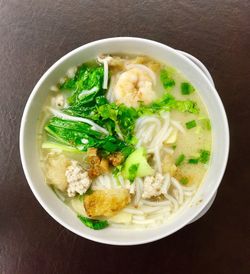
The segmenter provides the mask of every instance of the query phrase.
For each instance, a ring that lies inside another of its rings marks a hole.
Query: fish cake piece
[[[130,195],[127,189],[110,189],[106,190],[99,190],[95,191],[91,194],[85,197],[84,201],[84,205],[86,212],[89,217],[110,217],[115,215],[116,214],[126,206],[130,201]]]

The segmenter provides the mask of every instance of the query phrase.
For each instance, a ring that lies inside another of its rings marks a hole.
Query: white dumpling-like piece
[[[66,170],[70,163],[70,162],[63,154],[57,153],[52,152],[47,155],[47,157],[45,165],[45,174],[47,179],[47,183],[52,185],[54,186],[61,191],[65,191],[67,188],[68,183],[65,174]]]

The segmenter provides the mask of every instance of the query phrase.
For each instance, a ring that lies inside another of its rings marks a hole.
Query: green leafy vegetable
[[[200,150],[200,155],[199,160],[200,162],[205,164],[209,162],[210,156],[210,152],[206,150]]]
[[[71,121],[65,120],[55,117],[50,119],[45,127],[45,129],[50,136],[56,141],[60,143],[64,144],[68,146],[71,146],[81,151],[87,151],[87,149],[91,147],[95,147],[105,151],[109,153],[112,153],[117,151],[121,151],[126,148],[127,144],[123,141],[116,138],[112,136],[104,136],[103,134],[92,129],[90,125],[80,122]]]
[[[85,151],[91,147],[99,148],[101,154],[106,156],[117,151],[121,151],[126,159],[135,150],[134,146],[137,142],[134,132],[136,120],[142,115],[174,110],[196,114],[199,113],[199,108],[195,102],[188,100],[183,101],[177,100],[171,95],[167,93],[160,99],[147,106],[142,105],[137,109],[125,106],[124,104],[117,105],[114,103],[109,103],[102,88],[104,73],[103,66],[90,64],[82,64],[78,69],[73,79],[66,78],[65,82],[58,87],[61,89],[71,90],[71,95],[68,99],[69,106],[61,110],[65,113],[72,116],[87,118],[104,128],[109,132],[108,136],[96,131],[89,125],[85,123],[65,120],[54,117],[49,120],[45,127],[45,130],[51,139],[43,144],[43,148],[59,148],[63,150],[72,152]],[[176,84],[173,78],[173,72],[169,68],[161,71],[161,81],[167,90]],[[141,163],[137,172],[146,169],[146,164],[142,169]]]
[[[182,112],[187,112],[195,114],[198,114],[199,113],[199,109],[196,102],[189,100],[185,101],[176,101],[175,107],[171,108]]]
[[[92,102],[98,94],[102,94],[103,92],[102,87],[104,71],[103,67],[101,66],[82,64],[78,69],[73,79],[67,79],[61,86],[60,84],[60,89],[65,89],[72,90],[73,94],[68,98],[68,104],[80,107],[79,106],[85,105]]]
[[[128,107],[122,104],[121,105],[117,105],[113,103],[108,103],[108,101],[101,96],[97,96],[95,100],[96,102],[94,106],[71,106],[63,111],[69,115],[76,116],[91,119],[101,126],[105,128],[109,131],[110,135],[115,136],[121,138],[121,137],[129,144],[135,144],[136,142],[134,135],[134,129],[136,120],[139,116],[137,110],[131,107]]]
[[[199,114],[199,109],[197,105],[198,104],[193,101],[189,100],[181,101],[183,100],[176,100],[175,97],[168,93],[165,93],[163,97],[149,105],[143,105],[139,108],[138,112],[141,114],[147,114],[156,113],[162,111],[166,111],[177,110],[183,112],[187,112],[195,114]]]
[[[182,164],[185,159],[185,155],[183,154],[181,154],[181,156],[180,154],[176,160],[175,165],[177,166],[181,165],[181,162]]]
[[[109,120],[109,123],[113,122],[113,126],[114,132],[117,136],[122,136],[128,144],[129,143],[134,144],[133,134],[134,132],[135,122],[138,117],[139,117],[138,113],[134,108],[130,108],[122,104],[121,105],[117,105],[113,103],[109,103],[111,104],[105,104],[101,106],[98,108],[98,112],[100,116],[103,120],[104,122],[104,126]]]
[[[188,95],[194,92],[195,90],[193,86],[189,83],[188,82],[185,82],[181,83],[181,93],[184,95]]]
[[[168,70],[166,69],[162,69],[160,73],[160,79],[165,89],[171,89],[174,85],[175,87],[175,81],[172,76],[173,72],[169,69]]]
[[[121,104],[118,108],[118,117],[119,125],[121,129],[122,133],[125,138],[126,141],[131,144],[135,144],[137,141],[134,136],[134,132],[135,124],[136,121],[139,116],[139,114],[136,109],[135,109],[131,107],[130,108],[125,106],[126,105]]]
[[[83,224],[88,227],[95,230],[100,230],[105,228],[109,226],[109,224],[107,220],[96,220],[85,217],[81,215],[78,215],[78,217]]]
[[[53,117],[49,120],[48,127],[52,128],[55,127],[56,127],[72,131],[76,131],[88,134],[91,136],[95,137],[99,137],[103,136],[103,134],[99,132],[92,129],[90,125],[82,122],[66,120],[57,117]]]
[[[190,129],[196,127],[197,125],[195,120],[191,120],[193,121],[190,121],[186,123],[185,124],[187,129]]]
[[[132,153],[135,149],[133,146],[129,145],[127,146],[126,146],[121,149],[121,153],[122,153],[125,159]]]

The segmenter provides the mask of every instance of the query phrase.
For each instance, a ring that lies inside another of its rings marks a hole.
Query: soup
[[[208,168],[211,149],[211,126],[207,111],[196,89],[180,72],[169,66],[146,56],[135,56],[118,54],[97,56],[96,60],[69,69],[63,77],[52,87],[42,110],[38,130],[38,141],[41,158],[41,164],[46,182],[60,199],[75,212],[81,222],[92,229],[103,229],[108,226],[120,228],[143,229],[160,225],[168,220],[182,208],[188,205],[202,181]]]

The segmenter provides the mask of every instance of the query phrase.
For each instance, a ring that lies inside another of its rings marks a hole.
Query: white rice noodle
[[[169,207],[163,207],[159,210],[152,213],[153,214],[148,215],[149,218],[154,218],[161,215],[162,216],[167,214],[168,216],[171,212],[171,207],[167,206]]]
[[[59,111],[52,108],[48,108],[51,113],[55,116],[62,119],[72,121],[82,122],[87,124],[91,125],[94,130],[98,131],[107,135],[109,134],[108,131],[97,124],[93,122],[93,121],[86,118],[71,116],[63,113]]]
[[[104,174],[105,180],[106,182],[110,182],[111,186],[111,188],[115,188],[114,181],[113,182],[113,178],[112,174],[111,176],[107,174]]]
[[[151,141],[152,139],[152,132],[154,131],[155,127],[154,125],[150,125],[147,130],[144,134],[144,137],[143,138],[145,143],[147,143]]]
[[[184,192],[184,196],[192,196],[194,193],[196,189],[196,186],[194,185],[189,187],[183,186],[182,187],[182,188]]]
[[[132,208],[126,207],[128,208],[123,209],[123,212],[137,215],[144,215],[144,212],[143,211],[138,209]]]
[[[163,146],[163,150],[168,154],[172,155],[174,152],[175,151],[171,148]]]
[[[163,142],[169,137],[173,130],[173,127],[170,126],[170,115],[168,111],[160,115],[146,116],[140,117],[137,121],[135,126],[136,136],[139,141],[136,146],[138,147],[142,146],[146,148],[148,153],[153,153],[155,163],[155,167],[158,172],[162,173],[161,152],[164,147]],[[173,153],[174,151],[170,149],[169,153]]]
[[[80,94],[78,96],[79,100],[80,99],[84,97],[92,94],[96,92],[98,89],[97,87],[93,87],[92,89],[88,90],[82,90]]]
[[[65,202],[65,198],[61,191],[59,190],[55,187],[53,189],[58,198],[62,201]]]
[[[154,150],[155,167],[156,171],[159,171],[157,172],[162,173],[162,166],[160,156],[159,147],[156,147]]]
[[[150,219],[140,220],[134,220],[133,218],[132,223],[136,224],[145,225],[154,223],[154,219]]]
[[[103,175],[98,176],[93,182],[91,187],[92,187],[93,190],[102,190],[109,189],[113,188],[113,182],[111,178],[112,178],[112,175],[103,174]]]
[[[155,207],[163,207],[170,206],[171,204],[171,202],[167,200],[163,201],[154,201],[142,200],[143,204],[143,205]]]
[[[125,224],[116,223],[111,220],[109,220],[109,222],[112,228],[118,229],[122,229],[129,228],[131,227]]]
[[[110,58],[112,57],[108,56],[104,58],[100,58],[98,55],[97,60],[98,62],[103,64],[104,68],[104,76],[102,88],[105,89],[107,89],[108,85],[108,62],[112,59]]]
[[[143,183],[141,178],[136,178],[133,184],[135,184],[135,193],[134,202],[134,206],[137,207],[141,198],[142,194],[142,185]]]
[[[145,220],[145,216],[143,215],[141,215],[137,216],[139,215],[134,215],[133,218],[133,220]]]
[[[140,127],[145,126],[146,123],[151,123],[151,124],[153,123],[158,126],[159,130],[161,127],[161,120],[160,122],[159,117],[155,116],[142,116],[144,117],[140,117],[136,122],[135,130],[138,131],[140,130]]]
[[[196,186],[194,185],[190,186],[182,186],[182,187],[185,192],[188,191],[194,192],[196,188]]]
[[[184,134],[185,133],[185,129],[184,128],[179,121],[171,120],[171,124],[178,130],[182,133]]]
[[[145,147],[148,151],[149,153],[151,148],[151,153],[154,148],[152,145],[152,141],[153,137],[157,131],[158,133],[159,131],[161,126],[152,122],[152,124],[147,125],[143,125],[136,133],[136,137],[137,137],[139,141],[137,145],[137,147],[141,146],[141,145]]]
[[[164,179],[163,184],[161,188],[163,193],[167,193],[170,186],[170,174],[166,174]]]
[[[144,72],[148,74],[152,80],[154,85],[156,84],[156,76],[154,72],[148,67],[144,65],[140,64],[130,64],[125,67],[128,69],[136,68],[139,69]]]
[[[122,140],[124,140],[124,138],[121,132],[121,130],[118,124],[116,124],[115,128],[116,126],[116,131],[118,135],[118,137]]]
[[[194,193],[192,192],[184,192],[184,196],[189,196],[189,197],[193,196]]]
[[[131,184],[129,180],[125,180],[120,174],[117,178],[110,173],[106,173],[99,176],[92,182],[92,189],[95,190],[115,189],[119,189],[121,188],[128,189],[130,193],[131,194],[135,194],[136,191],[137,198],[133,201],[136,201],[136,205],[139,206],[140,204],[140,200],[143,189],[143,183],[142,179],[138,178],[137,179],[137,183],[135,183]]]
[[[137,178],[139,179],[139,185],[141,193],[143,193],[144,188],[143,181],[141,178]]]
[[[118,185],[116,180],[114,176],[110,174],[104,174],[103,176],[105,179],[106,184],[110,184],[110,187],[113,189],[119,188],[119,185]]]
[[[103,89],[107,89],[108,85],[108,62],[105,58],[103,62],[104,68],[104,72],[103,87],[102,85]]]
[[[111,103],[115,101],[115,94],[113,88],[114,90],[115,76],[111,76],[109,87],[107,92],[106,96],[109,102],[111,102]]]
[[[142,146],[146,148],[148,153],[153,153],[155,160],[157,160],[156,167],[157,165],[157,170],[161,171],[160,154],[161,150],[164,148],[163,143],[170,135],[173,130],[173,127],[169,127],[170,123],[170,116],[168,111],[160,116],[146,116],[142,117],[137,120],[135,129],[136,131],[136,136],[140,142],[137,143],[137,147]],[[169,154],[171,154],[175,151],[169,149]]]
[[[145,213],[143,214],[148,215],[153,214],[162,210],[162,207],[152,206],[150,206],[144,205],[144,202],[141,208],[141,210]]]
[[[182,187],[178,181],[173,177],[171,177],[171,182],[176,189],[177,189],[178,193],[178,203],[181,205],[183,203],[184,199],[184,193]]]
[[[164,117],[164,123],[158,134],[157,134],[151,143],[150,146],[153,147],[156,145],[162,145],[163,141],[167,138],[166,136],[168,131],[169,125],[169,112],[167,116],[166,114]]]
[[[129,190],[130,194],[135,194],[135,184],[133,183],[131,184],[129,180],[124,180],[124,184],[125,188]]]
[[[178,211],[177,210],[179,206],[178,205],[178,203],[175,198],[168,194],[164,194],[165,198],[171,202],[173,207],[172,210],[172,212]]]
[[[153,149],[154,147],[158,145],[161,149],[163,146],[163,142],[168,138],[171,133],[173,129],[172,127],[169,128],[165,130],[165,129],[164,129],[161,130],[151,143],[150,146],[149,150]],[[166,131],[164,133],[164,130]]]
[[[179,205],[179,193],[177,189],[173,189],[172,193],[171,194],[177,201]]]
[[[123,176],[119,175],[118,178],[119,181],[122,187],[125,187],[125,182]]]

